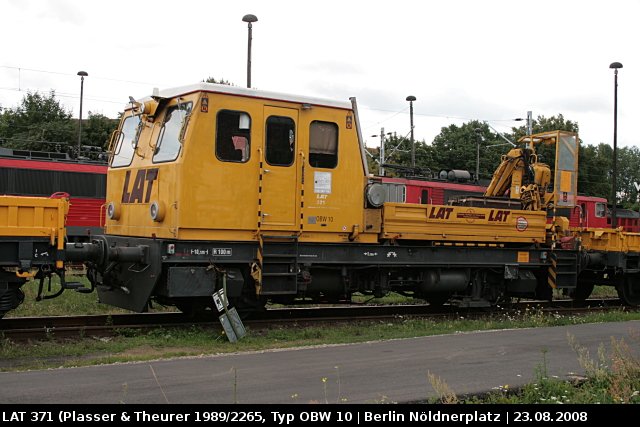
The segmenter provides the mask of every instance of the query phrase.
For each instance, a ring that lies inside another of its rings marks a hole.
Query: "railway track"
[[[258,329],[290,324],[307,325],[321,322],[330,323],[392,319],[401,317],[446,318],[463,316],[469,318],[488,316],[503,313],[521,313],[529,309],[565,315],[619,309],[624,307],[618,299],[592,299],[579,306],[570,300],[518,302],[491,310],[476,308],[461,308],[450,306],[406,305],[387,305],[383,306],[357,305],[330,307],[278,308],[254,313],[251,318],[243,320],[246,327]],[[90,336],[100,337],[113,335],[122,329],[132,329],[141,330],[161,327],[168,328],[187,327],[195,325],[213,328],[220,328],[216,313],[210,312],[205,316],[194,318],[182,313],[170,312],[154,313],[37,317],[24,317],[6,318],[0,321],[0,337],[16,341],[80,338]]]

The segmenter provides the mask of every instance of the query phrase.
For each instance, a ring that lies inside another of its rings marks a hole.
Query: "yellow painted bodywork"
[[[545,242],[545,212],[386,203],[383,209],[367,209],[364,197],[368,181],[363,164],[363,154],[358,138],[356,112],[347,104],[340,107],[271,99],[244,93],[219,92],[202,89],[178,95],[180,103],[191,103],[192,108],[185,127],[179,154],[175,160],[162,163],[154,162],[153,157],[167,109],[178,104],[178,97],[160,100],[161,107],[144,104],[141,125],[131,164],[123,167],[111,167],[108,172],[107,201],[117,204],[118,218],[106,220],[106,234],[127,236],[206,241],[258,241],[260,234],[294,235],[302,242],[376,243],[382,240],[400,238],[407,239],[488,244]],[[217,119],[220,111],[243,112],[251,118],[249,157],[245,162],[220,160],[216,155]],[[269,165],[265,158],[266,122],[271,115],[294,121],[293,161],[290,166]],[[315,121],[334,123],[338,130],[338,161],[335,168],[316,168],[309,163],[310,125]],[[150,205],[155,202],[161,207],[162,219],[154,221],[150,214]],[[143,190],[135,200],[127,197],[132,187],[144,184]],[[140,113],[133,104],[124,117]],[[145,177],[157,176],[152,185]],[[432,212],[450,212],[438,216]]]
[[[51,245],[60,250],[64,249],[66,233],[65,220],[69,207],[69,202],[65,199],[57,199],[34,197],[0,196],[0,237],[21,237],[44,238],[48,239]]]
[[[635,233],[625,232],[620,230],[597,228],[573,228],[572,232],[581,239],[582,247],[590,251],[615,252],[619,252],[626,253],[631,252],[640,253],[640,233]]]
[[[192,102],[193,106],[180,152],[175,162],[153,163],[153,151],[161,129],[166,108],[160,108],[152,122],[143,115],[143,126],[131,165],[123,167],[110,168],[108,172],[107,201],[119,204],[120,219],[106,221],[106,234],[189,240],[212,240],[245,241],[257,240],[258,233],[298,235],[301,241],[320,241],[335,242],[348,241],[354,229],[364,229],[364,190],[366,179],[362,164],[353,110],[315,105],[310,107],[297,103],[230,94],[201,91],[180,96],[182,103]],[[250,155],[246,162],[221,161],[215,154],[217,114],[222,110],[246,112],[251,118]],[[292,166],[271,166],[264,161],[265,139],[265,122],[269,116],[290,117],[295,123],[295,154]],[[309,163],[309,128],[312,121],[334,122],[338,127],[338,165],[334,168],[314,168]],[[150,191],[146,186],[144,192],[150,195],[148,202],[122,203],[127,171],[130,175],[128,189],[139,169],[158,169],[157,178]],[[331,176],[330,192],[320,194],[314,190],[317,171]],[[163,221],[153,221],[149,213],[150,205],[154,200],[164,205],[165,213]],[[359,234],[356,241],[372,242],[377,240],[377,233]],[[176,98],[167,101],[166,106],[176,105]],[[202,97],[206,98],[206,108],[202,108]]]
[[[384,205],[383,218],[383,237],[387,238],[461,242],[508,243],[512,242],[533,243],[544,243],[546,232],[546,213],[542,212],[455,206],[447,206],[412,204],[388,203]]]

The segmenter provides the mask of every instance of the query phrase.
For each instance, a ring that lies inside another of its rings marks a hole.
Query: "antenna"
[[[507,138],[494,128],[486,121],[483,122],[489,127],[495,132],[496,132],[498,136],[499,136],[506,141],[506,142],[515,147],[516,145],[516,144]]]

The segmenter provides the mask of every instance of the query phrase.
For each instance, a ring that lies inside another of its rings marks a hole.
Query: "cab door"
[[[262,178],[261,189],[261,228],[269,230],[282,230],[292,231],[296,230],[298,187],[298,159],[297,152],[298,136],[298,110],[294,109],[264,106],[264,130]]]

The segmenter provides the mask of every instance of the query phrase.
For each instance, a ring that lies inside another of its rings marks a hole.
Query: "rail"
[[[162,313],[112,314],[96,315],[40,317],[16,317],[3,319],[0,323],[0,337],[16,341],[23,341],[43,339],[80,338],[91,336],[111,336],[123,329],[134,329],[141,330],[162,327],[186,327],[194,325],[213,328],[220,328],[217,317],[212,311],[205,316],[194,318],[185,314],[176,312]],[[403,305],[386,305],[384,306],[361,306],[286,308],[271,309],[257,313],[250,319],[244,320],[244,324],[252,328],[261,329],[279,325],[310,325],[316,323],[337,323],[370,320],[381,320],[408,317],[431,318],[447,318],[463,316],[468,319],[491,315],[499,312],[478,308],[461,309],[453,306]],[[565,315],[614,310],[624,307],[619,299],[591,299],[580,305],[571,300],[560,300],[549,302],[536,301],[515,303],[500,308],[503,312],[522,312],[528,308]]]

